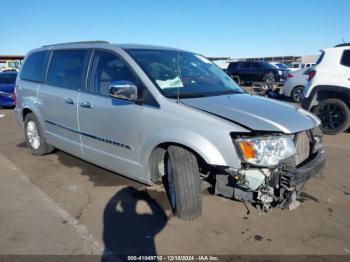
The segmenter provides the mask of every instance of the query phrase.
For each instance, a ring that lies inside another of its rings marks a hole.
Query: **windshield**
[[[0,84],[13,84],[15,83],[17,74],[10,73],[12,74],[1,73],[0,76]]]
[[[132,49],[127,51],[141,67],[156,85],[164,96],[172,98],[176,98],[179,93],[179,98],[219,95],[235,93],[245,93],[232,79],[217,66],[202,56],[188,52],[172,50],[148,50]]]
[[[281,63],[277,64],[276,65],[281,69],[287,69],[287,66],[285,64]]]
[[[268,63],[269,62],[262,62],[263,66],[268,69],[279,69],[276,65]]]

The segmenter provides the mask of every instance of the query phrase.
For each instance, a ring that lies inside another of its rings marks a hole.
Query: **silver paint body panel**
[[[286,133],[291,133],[312,128],[318,125],[317,119],[292,106],[266,99],[251,96],[246,94],[190,99],[185,99],[179,102],[174,99],[169,99],[163,96],[144,72],[128,54],[124,49],[133,48],[168,49],[169,48],[147,46],[98,44],[69,44],[45,47],[31,51],[65,49],[100,49],[115,53],[126,61],[160,106],[140,105],[113,98],[89,94],[83,90],[75,91],[33,82],[17,79],[17,99],[15,112],[18,121],[23,127],[23,110],[27,109],[32,111],[38,118],[49,143],[56,147],[90,162],[147,184],[152,184],[149,165],[151,153],[159,145],[165,143],[173,143],[187,147],[198,153],[208,164],[231,167],[238,170],[241,166],[241,162],[233,144],[230,133],[249,133],[254,130],[272,131]],[[83,108],[78,105],[82,102],[88,102],[94,107],[90,108]],[[74,105],[65,103],[64,98],[71,98],[75,101]],[[48,122],[53,122],[59,125],[54,125]]]

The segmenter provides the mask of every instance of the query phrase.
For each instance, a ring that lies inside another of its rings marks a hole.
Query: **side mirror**
[[[138,101],[138,90],[137,86],[133,83],[128,81],[115,81],[110,84],[109,89],[109,95],[112,97],[125,100],[134,101]]]

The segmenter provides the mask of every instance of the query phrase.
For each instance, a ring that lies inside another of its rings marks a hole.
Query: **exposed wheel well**
[[[27,114],[32,113],[32,111],[30,109],[26,108],[24,108],[22,114],[22,120],[24,121]]]
[[[336,98],[341,100],[347,104],[349,107],[350,105],[350,99],[346,96],[344,96],[344,93],[342,93],[334,91],[322,91],[317,93],[317,100],[320,101],[331,98]]]
[[[330,90],[321,90],[316,93],[315,93],[310,111],[313,112],[318,103],[326,99],[335,98],[340,100],[347,104],[350,109],[350,97],[347,93],[338,91]]]
[[[302,85],[298,85],[292,88],[294,89],[291,90],[294,90],[299,87],[306,88]]]
[[[154,157],[155,157],[157,149],[162,149],[167,150],[167,149],[170,145],[174,146],[178,146],[184,148],[190,152],[196,157],[200,171],[202,172],[208,170],[210,170],[210,165],[206,163],[206,162],[197,152],[190,148],[184,145],[176,143],[170,142],[165,142],[167,143],[162,143],[158,145],[153,149],[149,159],[149,166],[152,166],[152,162]],[[153,182],[154,182],[161,178],[159,177],[152,177]],[[164,153],[163,160],[165,155]]]

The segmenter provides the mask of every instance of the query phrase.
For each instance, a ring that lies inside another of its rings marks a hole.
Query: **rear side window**
[[[249,62],[245,62],[241,64],[240,67],[242,69],[250,69],[251,67],[251,63]]]
[[[341,60],[341,64],[345,66],[350,67],[350,50],[345,50],[343,53]]]
[[[232,71],[230,70],[234,70],[238,69],[239,65],[240,64],[236,62],[234,63],[230,63],[229,68],[228,66],[228,70]]]
[[[24,80],[39,82],[43,82],[44,80],[46,64],[47,59],[48,51],[39,51],[41,52],[36,52],[29,55],[24,64],[22,67],[21,71],[20,78]]]
[[[47,84],[59,87],[76,90],[80,89],[83,77],[85,60],[87,56],[87,50],[65,50],[63,51],[54,51],[52,55],[49,67],[47,79]]]
[[[252,63],[252,68],[255,69],[260,69],[261,68],[259,63]]]

